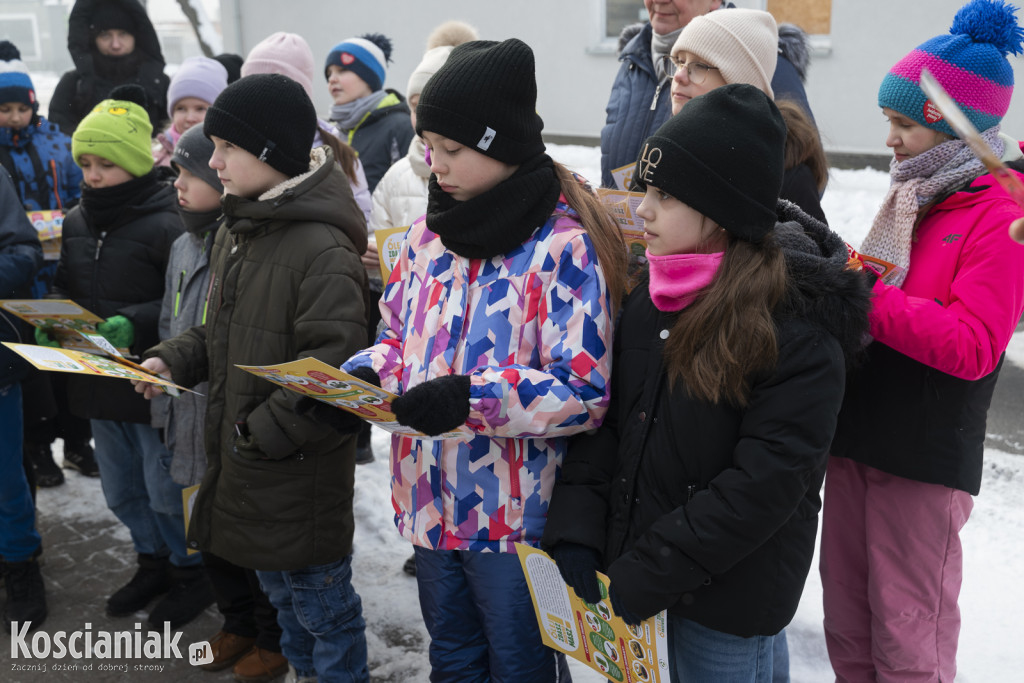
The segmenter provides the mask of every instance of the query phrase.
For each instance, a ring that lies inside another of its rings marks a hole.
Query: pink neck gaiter
[[[673,312],[681,310],[693,302],[701,289],[711,283],[721,263],[724,252],[705,254],[652,255],[648,250],[646,256],[649,263],[649,291],[653,303],[661,312]]]

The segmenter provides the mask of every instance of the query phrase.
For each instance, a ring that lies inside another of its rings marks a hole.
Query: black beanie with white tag
[[[416,111],[417,134],[428,131],[450,139],[504,163],[516,165],[543,153],[545,148],[541,135],[543,121],[536,111],[537,90],[533,50],[526,44],[515,38],[500,42],[490,41],[471,41],[459,45],[452,50],[447,60],[424,86]]]
[[[207,112],[203,124],[203,132],[208,137],[216,136],[246,150],[268,165],[290,177],[297,176],[309,170],[311,149],[316,131],[317,119],[314,106],[302,85],[288,77],[278,74],[254,74],[239,79],[223,90]]]

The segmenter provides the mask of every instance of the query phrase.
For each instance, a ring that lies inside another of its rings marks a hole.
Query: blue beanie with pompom
[[[326,59],[324,67],[326,77],[328,67],[334,65],[353,72],[366,83],[373,92],[381,90],[386,76],[386,64],[391,61],[392,44],[388,38],[380,34],[366,34],[360,37],[347,39],[332,48]]]
[[[1016,8],[1002,0],[972,0],[957,12],[948,34],[935,37],[921,44],[898,62],[883,79],[878,96],[878,106],[889,108],[929,128],[957,137],[933,102],[929,100],[919,86],[921,69],[927,68],[954,100],[975,127],[981,132],[999,124],[1007,111],[1013,90],[1014,78],[1007,54],[1021,54],[1024,34],[1015,17]]]

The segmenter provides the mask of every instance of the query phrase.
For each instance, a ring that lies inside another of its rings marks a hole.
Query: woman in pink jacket
[[[1024,308],[1024,248],[1010,240],[1007,228],[1021,213],[918,87],[922,67],[934,74],[998,154],[1008,160],[1021,157],[1019,146],[998,132],[1012,94],[1013,74],[1006,55],[1021,52],[1022,33],[1011,8],[999,0],[973,0],[958,12],[949,33],[926,41],[897,63],[883,79],[878,102],[891,127],[885,144],[893,149],[890,189],[861,250],[902,267],[892,281],[875,283],[867,363],[849,378],[826,476],[821,554],[826,640],[837,681],[954,681],[960,620],[957,602],[963,572],[959,532],[967,520],[980,487],[987,412],[1005,350]]]

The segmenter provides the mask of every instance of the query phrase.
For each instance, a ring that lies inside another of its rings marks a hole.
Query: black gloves
[[[360,431],[363,420],[355,414],[339,407],[333,407],[329,404],[309,396],[303,396],[296,403],[294,409],[295,413],[326,425],[343,435],[356,433]]]
[[[331,405],[309,396],[304,396],[296,402],[294,409],[295,413],[325,424],[341,434],[355,434],[362,428],[363,421],[358,415]],[[380,387],[380,378],[369,366],[362,366],[348,373],[364,382]]]
[[[464,424],[468,418],[470,410],[469,402],[471,381],[468,375],[448,375],[427,381],[412,388],[392,402],[392,409],[399,423],[417,430],[429,436],[435,436],[454,429]]]
[[[578,596],[588,603],[595,604],[602,598],[596,572],[602,569],[600,553],[591,547],[571,542],[561,542],[550,551],[564,581],[575,591]]]
[[[611,601],[614,612],[618,616],[627,624],[637,626],[644,620],[632,612],[623,602],[621,595],[616,592],[614,583],[609,588],[609,597]]]

